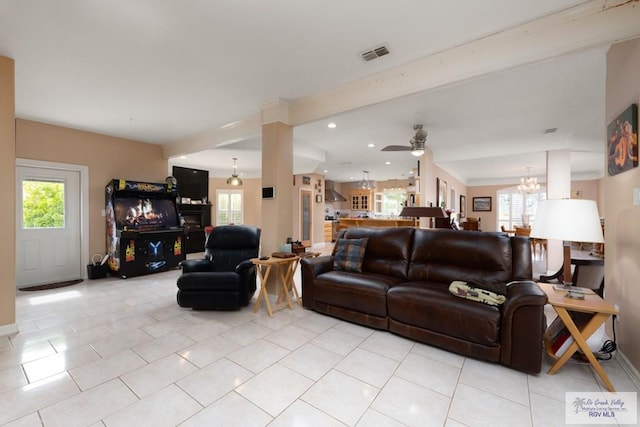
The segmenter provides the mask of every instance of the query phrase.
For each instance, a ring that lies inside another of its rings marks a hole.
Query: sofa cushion
[[[408,281],[416,282],[420,281],[441,283],[446,291],[451,282],[456,280],[473,283],[482,288],[506,296],[506,284],[512,280],[512,250],[510,238],[504,233],[476,232],[463,233],[453,230],[424,230],[420,229],[415,231],[415,240],[412,250],[408,277]]]
[[[340,271],[333,271],[316,276],[314,284],[314,299],[319,302],[381,317],[387,316],[386,292],[394,283],[393,278],[370,274],[365,275],[356,273]]]
[[[342,230],[339,238],[351,239],[364,238],[368,238],[367,246],[363,264],[362,271],[367,274],[371,273],[390,276],[406,281],[414,231],[414,227],[373,227],[367,228],[354,227]]]
[[[447,288],[438,283],[423,283],[410,282],[399,284],[391,288],[387,294],[387,301],[389,316],[396,321],[479,344],[487,346],[498,346],[500,339],[500,333],[501,314],[498,307],[478,303],[470,300],[454,297]]]
[[[362,266],[368,239],[366,238],[360,238],[358,239],[337,239],[333,251],[334,261],[333,265],[335,270],[358,272],[362,272]]]

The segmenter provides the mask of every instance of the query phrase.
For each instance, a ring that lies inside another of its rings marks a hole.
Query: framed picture
[[[303,175],[302,180],[303,185],[310,185],[311,183],[311,178],[308,176],[304,176]]]
[[[607,159],[608,175],[612,176],[636,167],[638,167],[638,111],[637,104],[632,104],[607,126]]]
[[[490,197],[473,197],[473,205],[472,210],[475,211],[491,211],[492,209],[492,198]]]
[[[461,218],[465,218],[466,216],[466,196],[464,195],[460,195],[459,200],[459,213],[460,213],[459,217]]]
[[[436,178],[437,191],[436,193],[437,197],[436,202],[436,207],[447,208],[447,185],[446,181]]]
[[[316,194],[316,203],[322,203],[322,195],[318,194],[317,196]]]

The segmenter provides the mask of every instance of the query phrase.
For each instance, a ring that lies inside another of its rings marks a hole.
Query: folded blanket
[[[505,296],[483,289],[479,288],[462,281],[453,281],[448,289],[453,295],[486,304],[495,306],[503,304],[507,300]]]

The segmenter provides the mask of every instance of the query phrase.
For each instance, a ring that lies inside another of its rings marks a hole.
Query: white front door
[[[80,202],[80,171],[21,166],[16,166],[16,173],[16,204],[17,208],[16,217],[16,286],[20,287],[78,279],[82,278]]]

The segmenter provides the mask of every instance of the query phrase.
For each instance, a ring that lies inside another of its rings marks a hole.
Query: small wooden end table
[[[260,281],[260,291],[256,302],[253,308],[254,314],[258,311],[262,299],[264,299],[269,317],[273,317],[273,312],[269,298],[267,286],[273,266],[277,266],[277,270],[280,274],[275,277],[276,289],[278,295],[275,309],[283,308],[278,306],[280,302],[285,302],[289,309],[293,310],[293,305],[289,294],[292,288],[299,304],[299,297],[293,281],[293,275],[300,259],[297,255],[286,258],[281,258],[271,257],[265,260],[254,258],[250,260],[256,267]]]
[[[610,392],[615,392],[615,388],[589,347],[586,341],[611,315],[617,315],[618,311],[610,304],[594,293],[585,295],[585,299],[573,299],[565,297],[567,290],[555,290],[553,284],[543,283],[537,283],[546,294],[549,303],[557,313],[559,318],[572,336],[574,341],[569,347],[556,361],[547,373],[551,375],[555,374],[569,359],[580,348]],[[587,313],[593,315],[580,331],[568,311]],[[544,336],[545,349],[551,357],[556,358],[551,349],[551,337],[548,333],[549,327]]]

